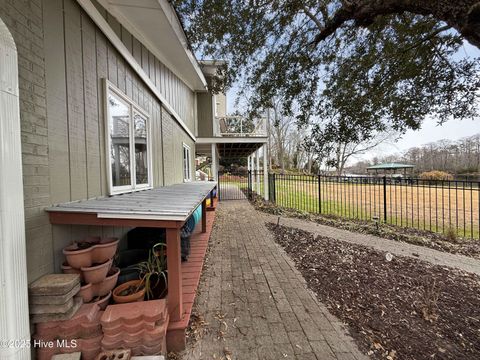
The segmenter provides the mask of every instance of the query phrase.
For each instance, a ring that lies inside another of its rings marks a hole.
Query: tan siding
[[[137,63],[140,64],[142,63],[142,47],[140,42],[134,37],[132,37],[133,40],[132,45],[133,43],[132,50],[132,54],[134,57]]]
[[[98,119],[99,137],[98,141],[99,145],[100,163],[101,195],[106,195],[108,191],[107,180],[107,163],[106,156],[105,133],[105,125],[103,119],[105,118],[104,111],[104,102],[105,96],[103,88],[103,79],[107,78],[108,74],[107,55],[107,43],[105,37],[96,29],[96,53],[97,75],[97,87],[98,111]]]
[[[121,27],[121,39],[123,43],[129,51],[131,54],[132,52],[133,44],[132,40],[132,36],[125,28]]]
[[[149,113],[152,124],[152,153],[154,166],[152,172],[155,186],[163,185],[163,159],[160,105],[143,83],[89,18],[73,0],[66,0],[63,9],[61,0],[53,0],[46,8],[51,31],[48,32],[45,42],[51,45],[52,51],[47,56],[49,67],[47,75],[47,84],[50,132],[49,141],[52,145],[50,173],[52,190],[49,203],[56,203],[103,195],[107,195],[105,134],[104,111],[105,96],[102,79],[107,78],[123,92],[133,99],[137,104]],[[48,263],[50,271],[59,270],[63,257],[61,253],[62,248],[71,242],[85,236],[95,234],[117,236],[122,236],[129,229],[106,227],[54,226],[51,236],[52,246],[42,247],[46,257],[54,255],[53,260]],[[28,235],[35,239],[49,231],[49,227]],[[66,49],[63,45],[63,25],[68,24],[65,34]],[[123,34],[125,40],[130,34]],[[38,213],[32,211],[32,216]],[[40,213],[44,215],[43,208]]]
[[[213,107],[212,100],[213,102],[213,97],[211,93],[197,93],[197,104],[198,114],[197,112],[198,120],[198,137],[209,137],[213,136]]]
[[[101,194],[101,185],[102,179],[100,173],[100,164],[99,129],[98,113],[97,78],[97,69],[95,37],[95,26],[87,15],[83,13],[82,18],[82,32],[84,80],[84,100],[85,122],[85,128],[86,140],[85,144],[87,167],[87,181],[88,197],[90,198]]]
[[[107,12],[106,17],[107,21],[110,26],[114,31],[119,38],[121,38],[121,26],[120,24],[115,17],[108,13]]]
[[[53,0],[45,3],[45,21],[48,25],[45,29],[45,41],[46,51],[45,55],[46,67],[46,75],[48,83],[47,91],[48,121],[49,171],[51,195],[50,200],[54,203],[58,203],[70,198],[70,166],[68,149],[68,132],[66,90],[65,67],[65,56],[63,22],[63,4],[62,0]]]
[[[51,204],[98,196],[107,195],[106,161],[104,110],[105,97],[102,80],[108,78],[149,112],[152,125],[153,170],[154,186],[166,183],[182,182],[182,140],[190,145],[194,155],[194,144],[156,99],[74,0],[30,1],[0,1],[0,15],[12,32],[18,47],[21,122],[28,268],[28,280],[33,281],[42,275],[54,271],[58,271],[63,258],[60,250],[67,244],[89,234],[122,236],[128,229],[107,227],[51,226],[44,209]],[[171,98],[181,97],[176,106],[187,107],[194,95],[178,78],[176,86],[181,90],[175,94],[171,91],[174,78],[159,61],[148,54],[150,76],[154,76],[156,84]],[[136,58],[142,60],[141,45],[130,35],[110,18],[110,23]],[[187,122],[186,115],[192,109],[176,109]],[[165,165],[162,157],[164,153],[169,162]]]
[[[113,46],[109,43],[108,42],[107,51],[107,56],[108,76],[108,80],[112,82],[115,86],[118,86],[118,79],[117,64],[117,60],[116,51]]]
[[[178,114],[193,134],[196,129],[193,109],[195,93],[179,78],[163,64],[136,38],[131,34],[116,21],[113,16],[105,11],[101,11],[102,15],[106,18],[109,23],[138,63],[156,86],[168,102]],[[95,0],[96,7],[102,7]]]
[[[85,142],[85,125],[84,108],[83,85],[82,44],[81,36],[80,7],[76,2],[70,1],[66,1],[64,10],[65,18],[65,45],[67,101],[68,124],[69,138],[70,172],[70,185],[71,200],[87,199],[86,159]]]

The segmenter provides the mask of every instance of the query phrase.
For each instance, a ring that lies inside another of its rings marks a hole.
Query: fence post
[[[251,198],[252,196],[252,170],[248,170],[248,176],[247,174],[248,182],[248,197]]]
[[[276,203],[276,175],[274,172],[272,175],[272,195],[271,200],[272,198],[273,203]]]
[[[221,201],[221,193],[220,176],[220,171],[218,171],[217,174],[217,193],[218,201]]]
[[[272,194],[272,174],[268,173],[268,197],[270,201],[273,201]]]
[[[318,177],[318,210],[320,214],[322,213],[321,196],[321,176],[320,174],[316,177]]]
[[[387,190],[386,186],[387,184],[386,177],[384,174],[383,179],[383,202],[384,218],[384,222],[387,223]]]

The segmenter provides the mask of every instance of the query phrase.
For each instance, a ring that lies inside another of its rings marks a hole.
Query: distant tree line
[[[472,136],[466,137],[455,141],[449,140],[441,140],[423,145],[418,147],[413,147],[401,154],[392,155],[381,157],[377,157],[370,161],[360,161],[346,169],[350,173],[365,174],[367,166],[388,162],[400,162],[415,165],[414,174],[418,175],[425,172],[434,171],[443,171],[451,174],[458,178],[469,178],[476,179],[480,177],[480,133]]]

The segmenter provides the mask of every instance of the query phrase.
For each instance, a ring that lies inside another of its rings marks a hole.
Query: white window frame
[[[118,88],[108,80],[104,79],[104,96],[105,131],[106,159],[109,195],[113,195],[138,191],[153,188],[153,160],[151,133],[151,123],[149,114]],[[130,185],[118,186],[113,185],[110,153],[111,145],[110,128],[109,124],[110,120],[110,113],[108,97],[110,93],[117,97],[129,107],[130,115],[130,124],[129,128],[130,142]],[[136,184],[135,149],[135,143],[134,112],[146,118],[147,142],[147,155],[148,177],[148,184]]]
[[[192,180],[192,161],[191,148],[188,144],[182,143],[182,166],[183,178],[184,182],[191,182]],[[185,151],[186,149],[188,154],[187,159],[187,163],[188,171],[185,171]]]

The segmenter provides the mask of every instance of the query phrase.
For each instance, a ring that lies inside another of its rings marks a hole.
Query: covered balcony
[[[267,118],[254,118],[252,119],[241,116],[218,116],[214,118],[214,137],[267,137]]]

